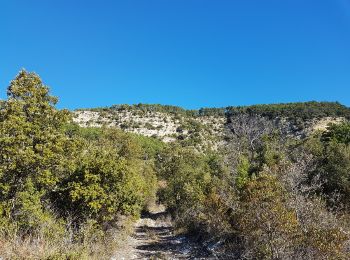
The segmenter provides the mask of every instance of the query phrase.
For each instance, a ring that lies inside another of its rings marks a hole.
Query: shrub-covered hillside
[[[183,242],[189,237],[208,257],[222,259],[350,259],[350,127],[347,108],[336,103],[307,103],[237,108],[222,110],[209,110],[205,112],[187,112],[178,108],[147,105],[117,107],[93,111],[79,111],[74,121],[70,112],[56,109],[57,98],[50,95],[49,89],[35,73],[21,71],[9,85],[6,98],[0,105],[0,259],[111,259],[120,249],[120,242],[128,240],[135,221],[153,205],[160,203],[165,206],[174,229],[172,234],[180,234]],[[158,136],[149,137],[128,131],[119,125],[130,121],[155,127],[172,123],[177,130],[173,142],[162,142]],[[329,124],[300,138],[283,130],[283,126],[295,127],[293,120],[302,119],[304,129],[325,117],[332,119]],[[156,239],[151,230],[145,235],[151,238],[149,258],[165,258],[162,254],[152,254],[156,248],[166,251],[172,244]],[[222,121],[221,136],[216,135],[212,125],[204,123],[209,118]],[[216,147],[207,145],[209,135],[214,135],[212,143],[224,141]],[[83,115],[91,117],[84,121]],[[160,229],[153,226],[153,232]]]
[[[350,119],[350,109],[347,107],[337,102],[319,102],[311,101],[313,102],[295,103],[257,105],[242,107],[228,107],[226,112],[230,117],[236,114],[245,113],[252,115],[258,115],[272,119],[278,117],[282,117],[287,118],[291,120],[296,120],[300,119],[304,120],[321,118],[326,117],[342,117]]]
[[[194,146],[201,149],[216,148],[223,145],[226,133],[233,130],[235,123],[239,122],[240,126],[245,125],[254,127],[251,118],[262,118],[267,121],[271,121],[271,126],[289,135],[304,137],[316,129],[325,129],[328,123],[335,123],[350,119],[350,109],[336,102],[307,102],[303,103],[296,103],[248,106],[244,107],[210,108],[202,108],[198,110],[186,110],[182,108],[174,106],[141,104],[135,105],[117,105],[107,108],[97,108],[85,110],[79,110],[75,111],[74,121],[82,126],[92,126],[99,127],[103,125],[117,128],[147,136],[155,137],[166,142],[179,141],[185,146]]]
[[[217,146],[223,138],[225,127],[226,118],[223,113],[217,113],[203,112],[191,110],[187,110],[174,106],[148,105],[141,104],[133,106],[123,105],[118,105],[107,108],[101,108],[86,110],[79,110],[74,112],[74,121],[81,126],[90,126],[99,127],[103,126],[120,128],[125,131],[139,134],[150,137],[154,137],[166,142],[172,142],[176,141],[181,143],[185,146],[194,146],[202,150]]]

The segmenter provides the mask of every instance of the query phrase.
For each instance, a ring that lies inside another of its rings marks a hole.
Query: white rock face
[[[187,140],[195,142],[193,146],[205,147],[209,146],[214,149],[216,149],[225,144],[224,138],[227,118],[224,116],[211,116],[189,117],[185,116],[159,112],[144,112],[136,110],[118,110],[102,111],[80,110],[74,112],[74,121],[83,127],[101,127],[103,126],[119,128],[125,131],[134,133],[150,137],[155,137],[165,142],[172,142],[178,140]],[[301,130],[294,130],[293,124],[285,118],[281,118],[280,123],[275,126],[285,128],[290,135],[299,136],[308,135],[315,131],[325,131],[329,123],[340,123],[346,119],[340,117],[338,118],[325,117],[325,118],[310,120],[305,123],[305,128]]]
[[[324,131],[327,129],[328,125],[332,123],[333,124],[339,124],[345,121],[346,121],[346,119],[342,117],[335,118],[331,117],[327,117],[323,118],[314,122],[312,126],[312,130],[315,131]]]
[[[98,112],[88,111],[76,111],[78,112],[74,112],[74,114],[73,121],[77,123],[81,126],[83,127],[90,126],[94,127],[95,125],[92,124],[96,124],[96,126],[100,126],[100,124],[97,124],[93,122],[97,122],[99,118],[99,114]]]
[[[113,113],[107,112],[101,112],[85,110],[74,111],[73,121],[83,127],[100,127],[104,126],[111,127],[116,127],[128,132],[131,132],[149,137],[153,136],[158,138],[165,142],[170,142],[174,141],[181,136],[184,138],[188,137],[190,134],[196,132],[204,142],[211,142],[214,146],[216,142],[210,139],[214,137],[223,136],[226,119],[224,116],[220,117],[196,117],[192,118],[175,116],[167,113],[153,112],[140,113],[137,111],[113,111]]]

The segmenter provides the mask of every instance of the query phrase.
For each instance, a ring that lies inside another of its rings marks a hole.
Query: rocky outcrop
[[[223,137],[225,128],[226,118],[225,116],[218,117],[212,116],[208,116],[192,117],[180,115],[157,112],[150,112],[140,113],[137,111],[113,111],[109,112],[103,111],[80,110],[78,111],[74,111],[73,121],[83,127],[102,127],[102,126],[119,128],[125,131],[134,133],[150,137],[155,137],[165,142],[170,142],[178,140],[185,142],[193,142],[193,145],[216,146]]]
[[[154,111],[124,110],[110,110],[78,110],[73,112],[74,115],[73,120],[82,127],[102,127],[102,126],[119,128],[125,131],[159,139],[165,142],[179,141],[192,146],[196,146],[202,148],[211,148],[216,149],[225,143],[225,137],[229,131],[232,133],[236,132],[240,134],[258,132],[268,133],[274,130],[280,131],[283,135],[292,136],[299,138],[303,138],[316,131],[324,131],[330,123],[340,123],[347,119],[340,117],[327,117],[296,121],[281,117],[271,118],[264,117],[257,115],[251,115],[243,113],[229,116],[223,115],[201,116],[190,116],[182,114],[160,112]]]

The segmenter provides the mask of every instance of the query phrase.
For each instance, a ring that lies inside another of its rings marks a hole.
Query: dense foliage
[[[350,109],[347,107],[337,102],[320,102],[312,101],[310,102],[289,103],[273,104],[267,104],[247,106],[231,106],[223,108],[201,108],[198,110],[187,110],[183,108],[175,106],[155,104],[142,104],[130,105],[126,104],[120,105],[114,105],[110,107],[100,108],[93,108],[92,111],[105,111],[103,112],[112,111],[138,111],[143,113],[150,112],[156,112],[168,114],[192,117],[211,116],[225,116],[230,117],[239,114],[257,115],[271,119],[282,117],[287,118],[294,121],[299,120],[307,120],[326,117],[342,117],[350,119]]]
[[[83,129],[71,123],[68,111],[54,109],[57,99],[49,95],[49,90],[36,74],[21,71],[8,88],[8,99],[2,104],[0,114],[0,241],[13,241],[11,245],[1,242],[0,251],[7,247],[18,247],[19,238],[23,239],[22,243],[47,243],[58,246],[54,252],[45,252],[50,259],[57,254],[62,258],[93,258],[92,248],[86,247],[87,239],[94,243],[98,243],[99,233],[103,237],[107,236],[108,229],[117,223],[121,216],[137,217],[148,202],[155,199],[156,185],[156,177],[154,169],[154,158],[157,149],[163,149],[156,141],[148,141],[140,137],[124,133],[119,130],[87,128]],[[9,258],[22,258],[17,255],[13,255]]]
[[[156,105],[116,106],[104,109],[135,110],[144,113],[151,111],[187,116],[229,116],[231,120],[221,150],[198,150],[193,144],[201,141],[198,134],[203,126],[189,117],[177,131],[187,130],[191,137],[166,144],[158,140],[109,128],[80,127],[72,122],[69,111],[55,109],[57,99],[49,94],[49,90],[36,74],[21,71],[8,87],[8,99],[0,103],[0,257],[12,259],[108,259],[127,224],[135,220],[146,207],[158,200],[167,206],[177,228],[190,233],[202,243],[211,245],[211,252],[221,259],[350,259],[350,220],[350,127],[348,122],[330,125],[326,131],[315,133],[303,139],[287,136],[276,129],[271,119],[285,117],[292,121],[328,117],[340,117],[349,118],[349,109],[337,103],[313,102],[188,111],[177,107]]]
[[[341,117],[350,118],[350,109],[347,107],[337,102],[317,102],[314,101],[310,102],[293,103],[279,104],[275,104],[257,105],[241,107],[227,107],[227,115],[232,116],[241,113],[246,113],[250,115],[258,115],[272,119],[279,117],[284,117],[294,121],[297,120],[305,120],[317,118],[328,117]]]
[[[189,110],[176,106],[156,104],[144,104],[141,103],[133,105],[124,104],[118,105],[114,105],[110,107],[98,108],[93,108],[89,110],[94,111],[103,112],[120,111],[133,111],[142,113],[153,112],[163,113],[176,116],[194,117],[209,116],[225,116],[226,108],[202,108],[198,110]]]
[[[162,153],[159,167],[160,175],[167,179],[168,184],[164,189],[162,199],[170,208],[177,223],[192,232],[199,234],[201,241],[216,241],[215,254],[220,257],[234,259],[348,259],[350,255],[348,246],[350,226],[347,221],[349,214],[348,210],[349,186],[349,163],[350,150],[347,145],[348,123],[333,125],[322,135],[317,134],[304,140],[289,138],[272,131],[254,131],[254,125],[252,121],[250,130],[230,133],[239,137],[230,136],[230,144],[226,146],[223,159],[222,155],[201,155],[184,150],[179,151],[173,148],[171,152]],[[257,140],[250,146],[250,140]],[[254,118],[254,122],[260,121]]]
[[[307,141],[308,150],[312,153],[315,158],[315,162],[316,166],[310,172],[310,177],[314,179],[316,175],[320,179],[321,183],[319,191],[326,196],[328,201],[333,201],[335,197],[342,202],[345,207],[350,208],[350,203],[349,199],[350,193],[350,145],[349,141],[350,133],[350,124],[348,123],[337,124],[330,125],[327,131]]]

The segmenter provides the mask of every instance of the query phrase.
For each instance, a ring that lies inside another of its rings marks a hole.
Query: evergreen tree
[[[37,218],[29,223],[37,223],[40,219],[40,213],[44,211],[42,203],[48,200],[51,192],[55,190],[58,182],[70,168],[73,155],[77,143],[65,135],[63,128],[69,118],[69,112],[56,110],[55,106],[57,99],[49,94],[49,88],[43,84],[38,75],[22,70],[10,84],[7,91],[8,98],[2,105],[0,111],[0,199],[2,214],[12,220],[22,220],[26,218]]]

